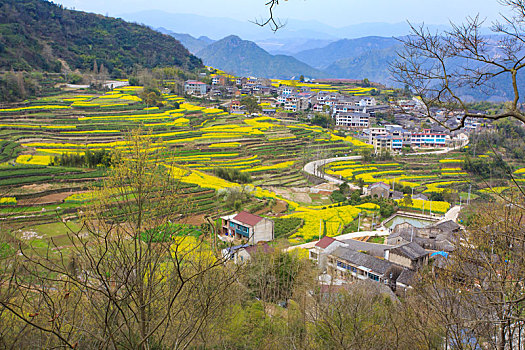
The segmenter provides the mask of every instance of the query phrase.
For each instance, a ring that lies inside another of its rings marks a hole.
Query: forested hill
[[[72,69],[86,70],[93,68],[95,59],[99,68],[102,64],[114,76],[119,76],[121,72],[128,72],[138,66],[149,68],[160,66],[177,66],[187,70],[202,67],[202,61],[188,52],[178,40],[155,31],[147,27],[100,15],[69,10],[44,0],[0,0],[0,70],[40,70],[58,73],[62,68],[61,59]]]
[[[313,78],[323,78],[329,76],[290,56],[280,55],[271,55],[251,41],[243,40],[236,36],[232,35],[209,45],[196,54],[203,59],[204,63],[219,69],[230,72],[240,76],[254,76],[272,78],[283,78],[298,77],[302,75]]]

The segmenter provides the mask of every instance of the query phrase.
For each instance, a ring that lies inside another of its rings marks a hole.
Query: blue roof
[[[439,255],[444,257],[447,258],[449,254],[447,252],[441,251],[436,252],[432,253],[430,257],[431,257],[431,258]]]

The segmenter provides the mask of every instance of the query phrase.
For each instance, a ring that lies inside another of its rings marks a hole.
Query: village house
[[[185,82],[184,91],[186,94],[193,95],[201,95],[201,96],[205,95],[208,91],[208,85],[202,82],[193,80],[189,80]]]
[[[420,194],[415,194],[410,197],[413,199],[428,201],[429,199],[430,198],[426,195],[422,193],[418,193]]]
[[[372,143],[374,150],[375,154],[380,154],[386,151],[393,152],[398,152],[402,150],[403,144],[403,137],[395,137],[391,135],[379,135],[374,137]]]
[[[265,218],[243,211],[240,213],[222,217],[222,234],[228,237],[239,240],[245,240],[252,244],[255,244],[261,241],[272,241],[274,238],[274,223],[272,220]]]
[[[295,94],[289,94],[285,95],[281,95],[284,97],[284,109],[288,111],[291,111],[296,112],[298,109],[298,96]]]
[[[457,242],[457,235],[461,230],[461,226],[451,220],[445,220],[432,224],[422,228],[415,227],[409,223],[404,223],[396,225],[391,233],[388,237],[386,243],[390,245],[399,245],[404,243],[415,242],[425,249],[440,251],[451,252],[455,249],[455,242]]]
[[[263,108],[262,110],[262,114],[266,116],[270,116],[272,117],[276,115],[276,110],[272,108]]]
[[[218,85],[225,86],[227,84],[228,80],[226,77],[222,76],[216,76],[212,78],[212,85]]]
[[[359,106],[368,107],[372,106],[376,106],[377,104],[377,102],[375,98],[373,97],[364,97],[366,98],[362,98],[358,103]]]
[[[400,295],[401,296],[405,296],[408,290],[413,288],[410,286],[413,284],[413,280],[416,273],[417,272],[412,270],[404,268],[401,273],[396,280],[396,294]]]
[[[274,250],[265,242],[261,242],[253,245],[251,244],[244,244],[226,248],[222,250],[222,254],[223,258],[227,261],[232,261],[236,264],[242,264],[247,262],[251,260],[255,255],[260,253],[265,254],[271,253]]]
[[[237,78],[235,83],[237,84],[235,85],[242,86],[247,83],[248,79],[244,77],[240,78]]]
[[[313,248],[309,249],[309,258],[317,264],[322,269],[326,268],[326,259],[327,255],[334,251],[338,247],[345,244],[344,243],[335,239],[331,237],[326,236],[319,240]]]
[[[450,135],[443,132],[435,133],[432,132],[428,129],[426,129],[422,132],[416,132],[412,133],[410,142],[412,146],[421,147],[446,147],[450,140]]]
[[[278,88],[278,94],[281,95],[290,95],[293,93],[295,93],[296,89],[292,87],[283,85]]]
[[[241,109],[241,104],[239,100],[235,100],[230,103],[230,113],[234,113],[233,112]]]
[[[373,197],[382,198],[388,199],[388,198],[396,200],[404,198],[404,194],[391,188],[391,186],[383,182],[378,182],[368,186],[364,188],[364,195]]]
[[[339,247],[327,256],[327,272],[332,278],[348,282],[367,279],[388,285],[395,290],[395,281],[401,272],[403,268],[391,262],[381,259],[344,247]]]
[[[367,130],[368,136],[368,142],[369,144],[373,144],[373,139],[378,136],[383,135],[388,135],[386,128],[382,127],[372,127]]]
[[[383,244],[374,244],[351,239],[341,240],[325,236],[317,242],[315,246],[309,249],[309,258],[317,264],[328,276],[328,280],[337,285],[352,283],[362,280],[371,281],[386,285],[394,292],[399,288],[399,292],[404,293],[410,286],[414,272],[427,265],[430,253],[417,244],[412,242],[394,246]]]
[[[331,109],[333,115],[336,116],[340,114],[351,113],[366,113],[366,107],[357,106],[353,105],[336,104],[335,103]]]
[[[378,182],[373,184],[372,184],[365,188],[365,195],[368,196],[381,198],[385,198],[386,199],[390,197],[390,194],[391,186],[383,182]]]
[[[343,127],[354,130],[361,130],[370,127],[370,115],[367,113],[363,113],[355,112],[353,113],[337,113],[335,116],[336,126]]]
[[[409,243],[405,243],[385,250],[385,259],[404,267],[413,270],[417,270],[424,266],[428,263],[429,253],[415,242],[411,242]]]

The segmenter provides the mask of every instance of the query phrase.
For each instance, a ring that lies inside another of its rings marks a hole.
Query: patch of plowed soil
[[[278,199],[276,203],[272,209],[273,213],[274,213],[278,216],[281,215],[287,211],[287,203],[283,201],[279,200]]]
[[[45,183],[41,184],[37,184],[25,185],[21,187],[22,189],[26,190],[30,190],[34,192],[38,192],[47,190],[51,188],[52,187],[51,184]]]
[[[80,193],[78,192],[64,192],[58,193],[35,198],[21,199],[17,201],[18,205],[28,206],[37,205],[56,204],[63,203],[64,199],[75,193]]]
[[[183,220],[183,223],[188,225],[199,226],[204,223],[206,222],[204,213],[201,215],[197,215],[188,217]]]

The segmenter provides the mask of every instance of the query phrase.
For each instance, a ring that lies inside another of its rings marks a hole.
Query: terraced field
[[[486,181],[476,182],[464,169],[464,152],[456,151],[443,155],[428,154],[426,155],[405,157],[390,161],[379,162],[347,161],[334,162],[327,165],[324,170],[327,174],[343,178],[349,182],[361,183],[366,185],[378,182],[383,182],[391,185],[395,190],[402,191],[406,194],[421,193],[429,197],[439,194],[438,198],[443,198],[447,201],[439,200],[430,202],[415,200],[411,203],[406,203],[399,199],[398,205],[405,209],[443,214],[454,204],[458,204],[468,198],[470,193],[470,199],[475,199],[481,196],[489,196],[498,195],[509,189],[512,186],[492,186]],[[514,174],[517,182],[523,182],[524,171],[518,169]],[[495,179],[499,182],[508,182],[507,180]],[[486,155],[480,155],[479,158],[486,158]]]
[[[248,194],[240,208],[261,214],[279,213],[303,223],[289,239],[294,244],[314,239],[319,233],[319,219],[327,235],[336,236],[345,230],[362,211],[378,210],[371,203],[354,207],[347,204],[311,206],[308,201],[297,202],[296,197],[309,199],[307,195],[283,197],[272,191],[276,188],[282,190],[308,187],[312,185],[301,169],[309,160],[359,154],[362,148],[371,147],[354,138],[340,135],[319,127],[267,117],[247,117],[229,114],[220,109],[188,103],[176,95],[165,94],[163,108],[145,106],[139,96],[141,87],[123,87],[105,94],[71,92],[27,102],[23,105],[0,109],[0,218],[25,228],[53,223],[59,220],[76,220],[78,209],[91,203],[90,191],[102,181],[106,174],[104,157],[109,157],[112,149],[127,150],[126,134],[138,128],[153,140],[154,148],[168,146],[169,152],[161,162],[175,169],[184,184],[184,192],[194,203],[187,219],[196,226],[204,222],[203,216],[209,214],[218,215],[233,211],[217,200],[217,194],[235,190]],[[463,169],[464,153],[455,152],[451,154],[404,158],[386,162],[342,161],[328,164],[324,169],[326,173],[343,178],[350,182],[369,184],[379,181],[390,183],[398,190],[421,192],[427,195],[440,194],[447,198],[430,202],[415,200],[410,203],[398,200],[398,206],[411,210],[444,213],[451,205],[465,198],[470,188],[472,197],[492,195],[481,182],[472,188]],[[229,169],[250,175],[251,183],[243,185],[227,181],[213,175],[217,168]],[[518,170],[515,177],[524,177],[525,171]],[[506,186],[497,186],[500,193],[506,190]]]
[[[265,188],[270,186],[285,187],[303,187],[309,185],[308,179],[300,171],[304,163],[320,152],[332,156],[355,154],[365,145],[349,137],[339,137],[322,128],[298,123],[285,123],[275,118],[234,116],[215,108],[186,103],[181,97],[174,95],[163,95],[166,102],[163,108],[146,108],[138,95],[142,88],[124,87],[105,94],[90,94],[72,92],[31,101],[23,105],[0,109],[0,155],[2,162],[0,169],[0,190],[5,202],[0,201],[0,213],[4,219],[25,226],[39,225],[56,222],[57,218],[74,220],[79,207],[90,204],[89,190],[104,178],[106,171],[103,166],[59,165],[69,160],[91,158],[94,152],[108,152],[112,149],[127,150],[126,134],[139,127],[158,145],[168,146],[170,153],[163,161],[168,165],[176,167],[187,192],[195,203],[192,215],[202,218],[205,213],[220,213],[215,196],[217,191],[242,186],[213,176],[215,168],[230,168],[249,174],[253,182],[248,187],[252,199],[243,205],[243,209],[261,212],[270,211],[281,199],[288,204],[287,211],[301,211],[302,205],[282,198]]]

